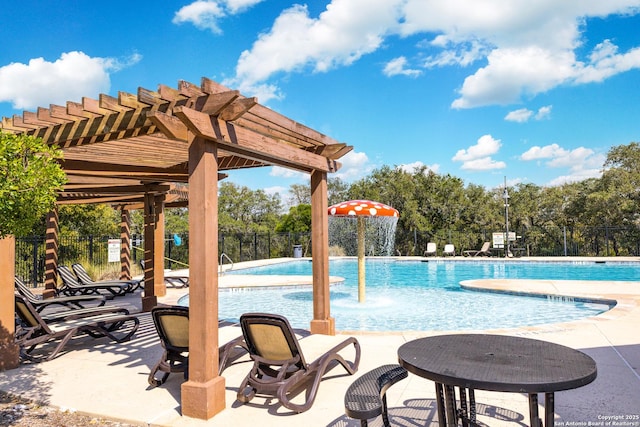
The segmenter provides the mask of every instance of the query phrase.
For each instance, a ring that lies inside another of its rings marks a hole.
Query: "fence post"
[[[32,275],[31,279],[34,286],[37,285],[38,281],[37,282],[38,274],[38,237],[34,235],[33,237],[32,235],[32,258],[33,264],[32,271]]]
[[[270,231],[268,231],[267,234],[267,259],[270,259],[271,253],[271,244]]]
[[[254,235],[254,255],[253,259],[256,260],[258,259],[258,239],[257,232],[255,232]]]
[[[90,235],[89,238],[89,260],[92,265],[94,261],[93,258],[93,235]]]

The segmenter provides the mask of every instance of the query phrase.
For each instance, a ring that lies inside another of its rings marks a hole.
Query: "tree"
[[[277,232],[309,232],[311,229],[311,205],[307,204],[299,204],[301,205],[294,206],[290,208],[289,213],[284,215],[274,230]]]
[[[66,180],[65,174],[57,160],[63,157],[60,150],[43,143],[41,139],[26,135],[17,135],[6,133],[0,131],[0,238],[12,234],[18,236],[30,234],[34,225],[48,212],[54,208],[56,200],[56,191],[61,190]]]
[[[59,212],[60,236],[69,236],[73,235],[78,236],[112,236],[119,235],[120,231],[120,217],[117,211],[111,207],[105,204],[87,204],[83,205],[68,205],[60,207]]]
[[[29,234],[33,227],[42,216],[53,209],[56,199],[56,192],[61,189],[66,180],[64,172],[57,160],[62,156],[60,151],[43,143],[40,139],[31,136],[10,134],[0,131],[0,251],[2,258],[0,265],[0,347],[2,351],[0,355],[0,369],[15,368],[19,363],[19,348],[15,342],[15,314],[12,296],[13,290],[12,282],[15,271],[15,241],[12,236]]]
[[[281,209],[279,194],[269,195],[262,190],[254,191],[247,187],[234,184],[230,182],[223,182],[219,188],[219,230],[223,233],[267,232],[274,229],[277,223]]]

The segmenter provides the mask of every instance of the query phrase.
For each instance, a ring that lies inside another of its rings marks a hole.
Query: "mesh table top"
[[[504,392],[539,393],[566,390],[581,387],[595,380],[597,373],[596,363],[591,357],[575,349],[544,341],[518,337],[482,334],[455,334],[437,336],[418,339],[406,343],[398,349],[399,363],[409,371],[419,376],[444,384],[474,389]]]

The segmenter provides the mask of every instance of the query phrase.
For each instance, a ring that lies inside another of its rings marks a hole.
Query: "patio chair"
[[[118,313],[101,313],[90,316],[52,321],[45,321],[30,303],[22,295],[15,294],[15,304],[17,323],[15,335],[16,341],[20,348],[20,357],[24,359],[37,362],[51,360],[61,351],[71,338],[85,333],[94,338],[98,338],[106,336],[119,343],[129,340],[137,330],[139,325],[139,319],[133,315]],[[32,355],[33,350],[38,346],[55,340],[60,340],[56,347],[46,356],[37,357]],[[124,326],[133,323],[127,330]],[[116,336],[114,332],[122,332]]]
[[[491,242],[484,242],[484,243],[480,250],[467,250],[463,252],[463,255],[466,256],[476,257],[477,256],[491,256],[490,247]]]
[[[95,306],[103,306],[107,300],[101,295],[85,295],[62,297],[43,299],[34,294],[18,276],[14,276],[15,290],[32,304],[38,312],[42,312],[46,308],[58,305],[71,309],[72,308],[85,308],[85,304],[89,302],[98,304]]]
[[[262,313],[246,313],[241,316],[240,321],[245,341],[254,364],[250,371],[239,387],[237,398],[242,404],[252,400],[256,393],[275,395],[283,406],[298,413],[308,410],[314,402],[320,382],[327,371],[340,363],[350,376],[358,370],[361,352],[359,343],[353,336],[336,344],[336,337],[317,334],[298,340],[287,319],[281,315]],[[306,386],[305,399],[301,404],[291,402],[295,391],[300,390],[302,385]],[[347,361],[339,352],[350,346],[354,346],[355,356],[353,362]],[[310,364],[306,362],[303,351],[303,346],[308,354],[318,354]],[[321,346],[326,350],[318,351]]]
[[[424,255],[425,257],[432,256],[436,256],[437,254],[437,247],[436,243],[432,242],[428,242],[427,245]]]
[[[89,275],[85,268],[79,263],[74,263],[71,267],[81,285],[89,285],[112,284],[124,284],[129,285],[126,292],[131,293],[140,288],[141,286],[141,280],[116,280],[94,281]]]
[[[455,248],[453,244],[446,244],[444,247],[443,252],[443,256],[455,256]]]
[[[152,369],[148,377],[149,384],[156,387],[163,384],[171,373],[183,373],[184,379],[188,379],[189,326],[189,308],[182,306],[156,306],[151,311],[152,318],[158,334],[160,338],[160,342],[163,349],[163,354],[158,362]],[[228,365],[235,348],[239,347],[246,348],[240,328],[223,326],[219,328],[219,342],[225,342],[219,349],[219,374],[221,374]],[[155,378],[158,371],[163,373],[160,378]]]
[[[57,268],[58,274],[62,281],[62,286],[58,292],[68,296],[79,295],[85,295],[96,294],[100,295],[101,291],[108,291],[113,297],[125,295],[130,287],[130,285],[125,283],[105,283],[103,284],[97,283],[90,285],[83,285],[71,270],[66,266],[58,266]]]

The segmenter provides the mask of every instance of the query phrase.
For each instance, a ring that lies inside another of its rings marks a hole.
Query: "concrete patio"
[[[226,380],[226,409],[207,422],[180,416],[180,386],[183,380],[181,374],[173,374],[163,386],[152,389],[147,382],[147,375],[162,353],[149,313],[140,313],[141,326],[133,341],[117,345],[106,339],[78,338],[69,343],[66,351],[54,360],[38,364],[23,364],[17,369],[0,373],[0,389],[58,407],[146,426],[300,426],[357,427],[359,422],[344,415],[343,398],[346,390],[356,377],[382,364],[397,363],[397,350],[400,345],[417,337],[442,334],[446,332],[399,333],[341,332],[345,335],[356,336],[363,348],[359,372],[347,377],[339,367],[333,370],[321,384],[315,404],[309,411],[294,415],[275,401],[258,396],[249,404],[241,405],[235,399],[237,388],[250,366],[244,356],[222,373]],[[513,280],[477,280],[463,284],[469,287],[617,300],[615,308],[599,316],[569,323],[479,332],[522,336],[554,342],[581,350],[595,359],[598,369],[598,378],[586,387],[556,393],[556,426],[585,425],[617,425],[640,426],[640,333],[640,282],[580,282]],[[393,426],[437,426],[434,383],[410,374],[408,378],[393,386],[387,393]],[[479,421],[489,426],[526,426],[529,422],[527,395],[477,391]],[[140,311],[140,294],[113,300],[133,311]],[[160,298],[162,304],[173,304],[189,290],[168,288],[167,296]],[[230,281],[239,281],[238,276],[221,276],[221,286],[236,286]],[[244,277],[244,286],[256,278]],[[371,425],[382,425],[378,418]]]

